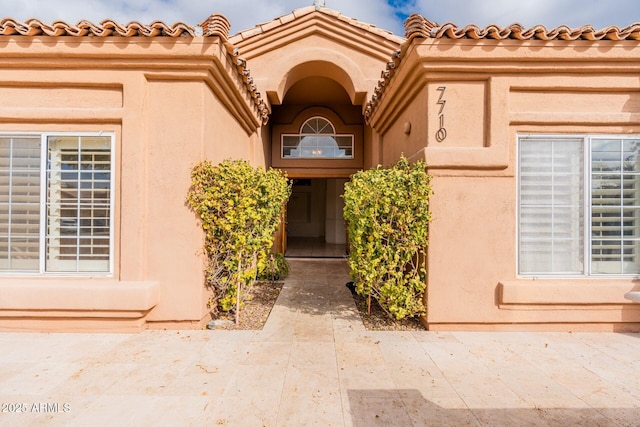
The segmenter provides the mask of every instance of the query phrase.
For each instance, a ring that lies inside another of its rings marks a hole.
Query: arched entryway
[[[325,241],[331,227],[329,214],[332,210],[329,202],[335,200],[330,188],[340,187],[353,173],[376,165],[381,159],[381,140],[365,122],[363,113],[380,78],[380,72],[388,66],[389,59],[399,50],[404,38],[362,23],[325,8],[309,8],[228,38],[251,68],[251,79],[261,91],[261,95],[270,112],[267,127],[263,128],[260,137],[265,152],[255,152],[256,159],[268,166],[286,171],[290,178],[299,179],[295,194],[307,191],[321,201],[309,208],[289,207],[306,212],[306,217],[321,217],[324,211]],[[343,157],[325,158],[325,147],[318,141],[301,144],[300,139],[304,122],[319,117],[326,119],[334,125],[333,134],[353,135],[353,149],[350,156],[338,140],[332,150],[345,150]],[[276,239],[276,249],[282,252],[286,249],[287,240],[283,228]],[[308,158],[291,156],[293,150],[313,152],[318,156]],[[295,137],[287,139],[291,146],[283,147],[282,143],[287,134]]]
[[[352,174],[364,168],[364,121],[361,105],[353,105],[347,90],[337,81],[327,76],[308,76],[290,85],[281,105],[274,105],[270,119],[271,129],[271,165],[286,172],[293,181],[292,195],[286,210],[286,226],[282,231],[280,248],[288,257],[344,257],[347,253],[346,229],[343,216],[343,200],[344,186]]]

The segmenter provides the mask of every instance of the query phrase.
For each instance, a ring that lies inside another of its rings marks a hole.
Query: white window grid
[[[324,117],[320,116],[314,116],[305,121],[302,125],[298,134],[281,134],[280,149],[281,159],[296,159],[339,160],[350,160],[354,158],[354,135],[350,134],[340,134],[336,133],[333,123]],[[312,154],[308,156],[301,154],[297,156],[285,155],[285,148],[297,149],[302,154],[300,146],[304,138],[315,138],[316,146],[311,148]],[[336,152],[343,151],[347,154],[342,156],[332,155],[327,156],[323,155],[328,151],[332,151]],[[322,145],[321,139],[328,139],[332,139],[332,144]],[[286,140],[296,141],[295,145],[287,145]]]
[[[592,182],[592,157],[591,142],[595,140],[640,140],[640,135],[602,134],[552,134],[518,133],[516,137],[516,198],[517,202],[516,217],[516,265],[517,277],[528,278],[587,278],[591,277],[632,278],[640,278],[640,274],[630,273],[592,273],[592,197],[593,193]],[[520,190],[521,186],[520,141],[526,138],[560,140],[573,139],[577,138],[582,139],[583,149],[583,207],[584,211],[583,220],[583,259],[584,265],[582,274],[556,272],[552,273],[546,272],[520,273],[520,215],[521,208],[520,203],[521,197]],[[620,237],[622,251],[624,251],[624,234],[622,231]],[[623,206],[630,208],[640,208],[640,206]],[[625,153],[621,149],[621,162]],[[612,241],[617,239],[606,239]],[[620,174],[624,174],[623,169]]]
[[[0,276],[11,276],[20,275],[31,276],[35,275],[48,276],[112,276],[114,271],[114,237],[115,227],[114,223],[115,189],[115,133],[111,132],[12,132],[8,133],[0,133],[1,138],[24,138],[29,137],[40,138],[40,197],[39,249],[39,267],[37,272],[29,270],[6,270],[0,271]],[[53,137],[70,138],[97,137],[107,137],[111,140],[109,145],[110,153],[109,207],[105,207],[109,210],[109,227],[108,238],[109,252],[108,271],[103,271],[47,271],[47,247],[46,242],[47,238],[48,208],[47,195],[49,186],[47,181],[49,149],[48,140]]]

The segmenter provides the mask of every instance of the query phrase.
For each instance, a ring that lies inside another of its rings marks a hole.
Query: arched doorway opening
[[[292,195],[286,210],[286,226],[282,231],[280,249],[289,257],[344,257],[347,253],[347,239],[343,213],[343,201],[344,185],[352,174],[364,167],[364,121],[361,105],[353,105],[350,97],[344,87],[331,77],[313,76],[304,78],[290,86],[281,105],[274,105],[270,121],[272,128],[271,154],[272,166],[284,170],[293,181]]]

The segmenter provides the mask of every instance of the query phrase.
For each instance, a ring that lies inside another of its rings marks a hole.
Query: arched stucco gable
[[[344,88],[353,104],[363,105],[374,88],[391,54],[399,48],[404,39],[368,24],[345,17],[339,13],[326,8],[303,8],[273,21],[239,33],[229,39],[246,61],[259,90],[265,94],[271,105],[281,104],[288,89],[297,82],[307,77],[325,77],[335,81]]]
[[[303,79],[309,77],[326,77],[335,81],[343,87],[353,104],[362,104],[367,91],[371,86],[358,66],[346,55],[323,48],[312,48],[293,53],[289,58],[276,66],[273,73],[282,77],[276,87],[266,88],[269,101],[273,104],[280,104],[291,86]]]

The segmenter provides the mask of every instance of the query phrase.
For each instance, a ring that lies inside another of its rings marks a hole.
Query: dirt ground
[[[239,324],[234,324],[218,327],[215,329],[234,330],[259,330],[263,328],[282,288],[284,282],[257,282],[252,285],[248,298],[242,308],[241,306]],[[225,319],[231,321],[235,321],[234,315],[222,314],[219,319]]]
[[[367,299],[357,294],[353,296],[364,325],[367,330],[382,331],[393,331],[426,330],[417,318],[408,318],[401,320],[396,320],[392,318],[380,307],[376,301],[372,299],[371,304],[371,315],[368,314]]]
[[[283,286],[283,282],[257,282],[252,286],[250,295],[240,312],[240,321],[238,325],[232,324],[218,327],[215,329],[236,330],[259,330],[263,328]],[[421,323],[415,318],[406,319],[397,321],[389,317],[385,311],[373,299],[371,306],[371,316],[367,312],[367,300],[363,297],[354,294],[354,301],[362,319],[364,325],[367,330],[390,331],[425,330]],[[221,315],[221,319],[234,321],[233,315]]]

